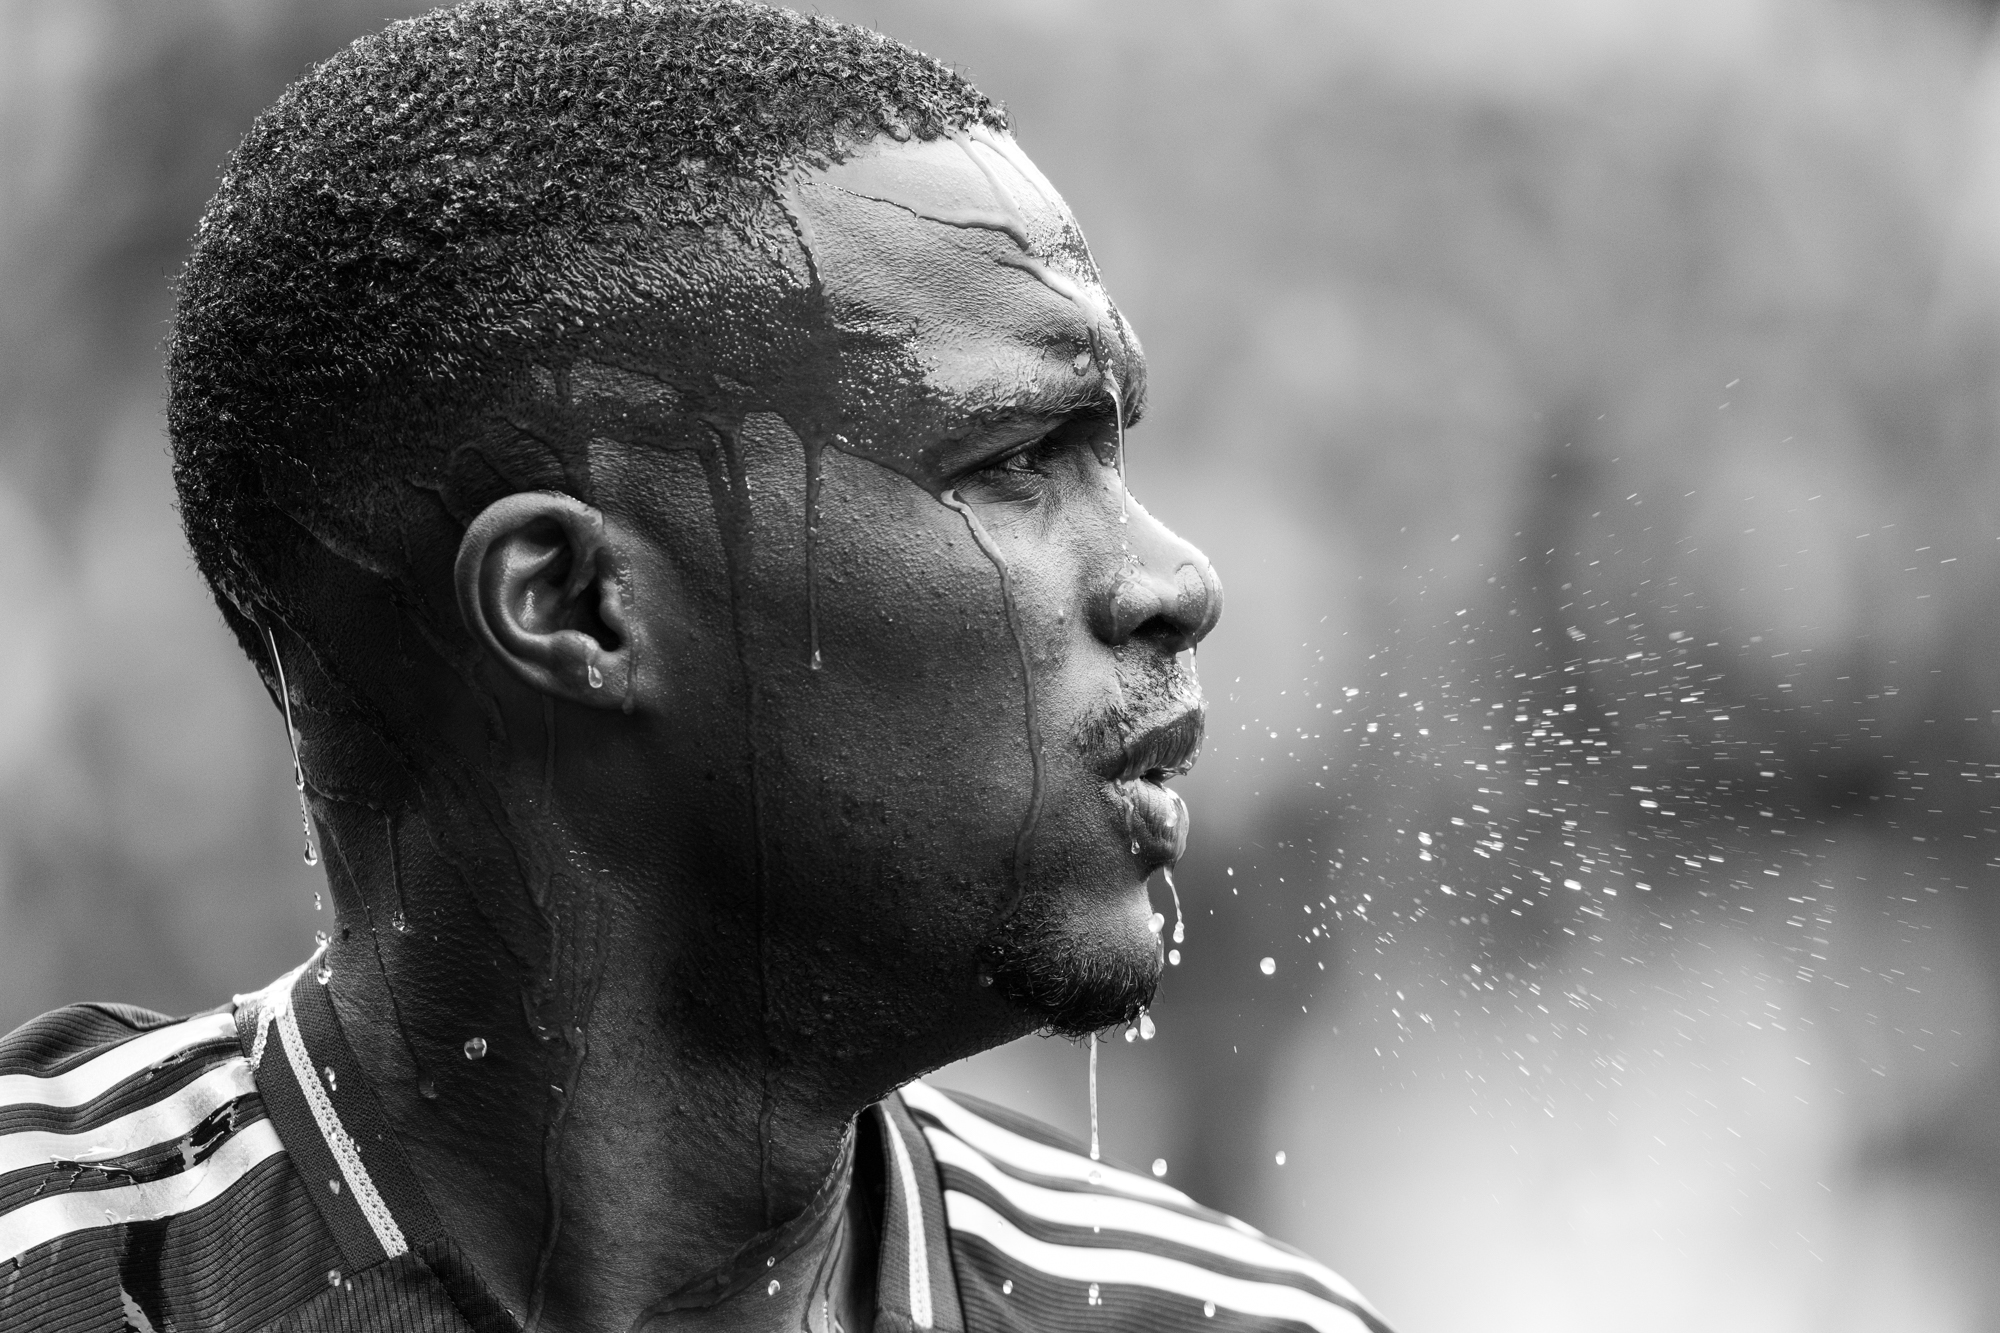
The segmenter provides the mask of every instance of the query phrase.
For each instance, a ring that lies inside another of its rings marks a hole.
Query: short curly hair
[[[562,363],[561,344],[630,295],[603,277],[664,234],[713,235],[799,162],[825,161],[876,135],[931,139],[975,125],[1005,129],[1004,112],[950,68],[871,31],[739,0],[474,0],[387,27],[310,70],[257,119],[227,165],[179,281],[168,365],[168,419],[181,514],[195,560],[248,654],[262,662],[264,625],[298,626],[314,566],[329,554],[394,582],[401,562],[456,545],[454,518],[437,500],[453,425],[533,364]]]

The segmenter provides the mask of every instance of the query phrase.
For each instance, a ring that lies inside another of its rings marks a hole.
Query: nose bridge
[[[1133,501],[1119,530],[1125,545],[1124,560],[1112,571],[1094,599],[1098,634],[1115,647],[1141,634],[1156,633],[1171,652],[1193,647],[1212,630],[1220,617],[1222,600],[1219,578],[1206,556]]]

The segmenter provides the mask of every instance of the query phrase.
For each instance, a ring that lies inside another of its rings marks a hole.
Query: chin
[[[1148,927],[1150,908],[1141,882],[1136,911],[1127,903],[1111,909],[1060,888],[1033,888],[986,939],[981,961],[1002,994],[1046,1031],[1073,1038],[1134,1021],[1153,1001],[1164,963],[1158,938]]]

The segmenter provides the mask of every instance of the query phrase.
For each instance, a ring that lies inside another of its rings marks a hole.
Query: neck
[[[498,1298],[530,1329],[799,1328],[848,1178],[850,1131],[859,1112],[916,1070],[816,1078],[807,1062],[785,1060],[769,1029],[757,893],[708,891],[696,882],[634,884],[571,856],[478,834],[471,821],[427,815],[394,819],[347,804],[321,808],[338,926],[328,952],[329,990],[350,1040],[444,1225]]]

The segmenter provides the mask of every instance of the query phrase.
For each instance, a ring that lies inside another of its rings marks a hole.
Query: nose
[[[1129,547],[1122,562],[1108,574],[1091,598],[1092,627],[1104,643],[1118,648],[1134,641],[1149,642],[1168,655],[1192,648],[1214,628],[1222,612],[1222,590],[1218,576],[1205,554],[1153,517],[1135,501],[1130,504],[1129,521],[1117,529]]]

